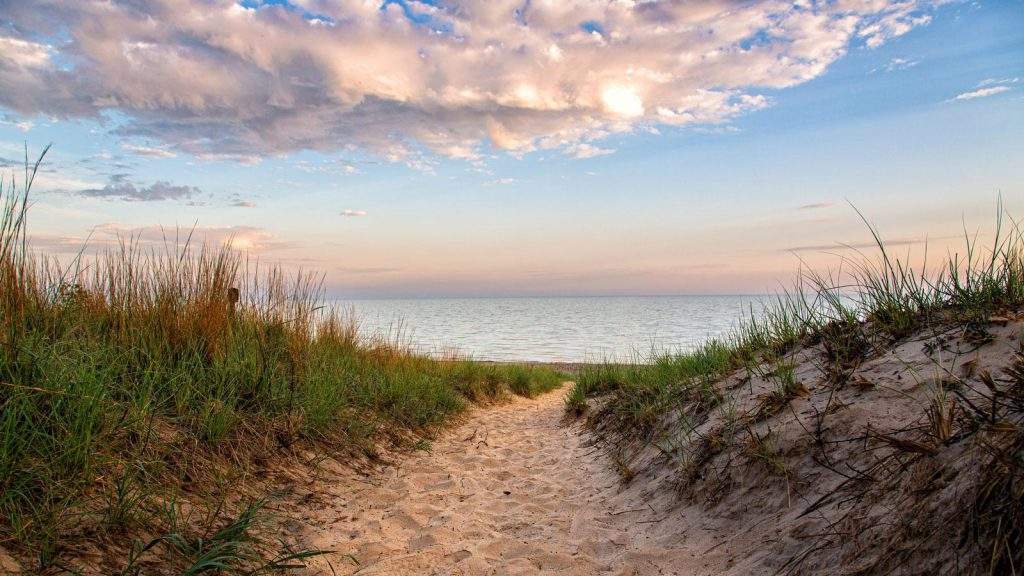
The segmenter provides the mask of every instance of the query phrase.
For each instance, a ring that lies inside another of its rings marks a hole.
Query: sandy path
[[[528,574],[700,574],[708,570],[695,556],[694,538],[685,538],[693,548],[682,548],[681,517],[672,522],[674,530],[665,530],[662,515],[640,498],[622,493],[619,481],[603,454],[586,444],[578,425],[562,425],[562,390],[534,399],[521,399],[499,407],[477,409],[461,424],[436,441],[429,452],[416,453],[376,478],[376,483],[334,488],[307,520],[314,528],[305,537],[318,547],[351,554],[351,560],[334,555],[330,562],[338,574],[436,574],[453,575]],[[332,573],[324,563],[312,572]]]

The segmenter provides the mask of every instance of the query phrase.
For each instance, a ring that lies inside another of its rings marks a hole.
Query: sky
[[[27,145],[30,158],[52,143],[33,189],[30,235],[35,250],[56,255],[103,249],[125,236],[155,245],[183,230],[210,243],[225,243],[267,263],[322,273],[329,294],[341,297],[761,293],[787,284],[799,266],[834,268],[871,238],[855,207],[902,253],[940,255],[962,248],[964,231],[990,236],[999,200],[1011,216],[1024,216],[1024,2],[933,0],[731,1],[599,0],[0,0],[0,168],[6,184],[21,174]]]

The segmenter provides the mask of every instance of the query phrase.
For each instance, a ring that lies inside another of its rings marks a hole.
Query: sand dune
[[[564,420],[562,390],[496,407],[480,407],[437,440],[430,451],[397,458],[398,463],[361,481],[336,482],[310,487],[306,521],[295,537],[303,543],[337,552],[312,568],[310,573],[463,575],[534,574],[681,575],[955,573],[957,565],[971,573],[986,573],[973,548],[949,547],[948,535],[959,535],[990,510],[975,502],[982,471],[991,485],[1006,476],[990,466],[992,448],[1015,442],[1019,412],[998,412],[990,398],[988,411],[1000,424],[978,427],[965,406],[986,407],[986,390],[1019,403],[1019,370],[1024,370],[1020,320],[993,322],[980,344],[955,330],[928,330],[864,359],[843,386],[828,379],[820,344],[796,349],[788,356],[798,387],[781,403],[770,373],[759,376],[743,368],[714,384],[725,401],[702,415],[688,417],[689,431],[666,426],[654,442],[602,431],[601,409],[591,406],[593,428]],[[941,441],[929,436],[931,406],[942,406],[951,431]],[[661,416],[668,423],[685,417],[671,412]]]

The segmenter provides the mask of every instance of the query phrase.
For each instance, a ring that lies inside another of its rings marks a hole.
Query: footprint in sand
[[[323,511],[325,518],[312,523],[312,545],[339,553],[316,560],[308,574],[467,575],[558,574],[562,575],[619,574],[707,574],[707,568],[693,556],[693,549],[649,545],[665,530],[657,522],[641,523],[645,510],[627,514],[616,513],[639,505],[627,502],[611,466],[601,453],[585,445],[580,429],[562,427],[563,407],[562,393],[557,391],[534,399],[519,399],[501,407],[476,409],[465,422],[436,440],[430,452],[417,453],[382,476],[382,484]]]

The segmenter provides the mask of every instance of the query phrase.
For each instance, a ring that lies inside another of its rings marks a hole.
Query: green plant
[[[901,259],[892,254],[876,228],[859,212],[876,244],[878,255],[874,259],[858,251],[859,257],[843,257],[843,274],[825,274],[802,269],[794,288],[781,293],[758,311],[751,310],[730,337],[709,342],[691,352],[658,355],[633,365],[603,364],[582,369],[574,394],[588,397],[611,395],[603,409],[601,421],[647,437],[669,411],[703,412],[719,400],[712,383],[740,366],[774,380],[778,385],[771,397],[781,403],[803,393],[803,388],[784,367],[779,371],[777,365],[795,345],[821,343],[826,360],[825,375],[835,384],[844,384],[856,367],[876,349],[872,339],[899,340],[924,325],[943,323],[959,324],[968,334],[986,327],[992,314],[1024,306],[1024,236],[1019,225],[1006,217],[999,203],[993,243],[984,250],[975,236],[966,235],[964,252],[951,254],[938,268],[914,267],[908,257]],[[580,405],[577,398],[567,408]]]
[[[168,532],[143,544],[135,541],[129,551],[127,563],[120,572],[125,575],[142,573],[142,563],[150,556],[160,555],[152,559],[165,567],[175,566],[181,576],[195,576],[201,574],[269,574],[304,568],[306,559],[329,553],[321,550],[292,550],[281,543],[274,543],[260,536],[260,524],[264,517],[262,513],[263,501],[253,502],[243,507],[238,515],[219,528],[212,528],[208,534],[193,530],[191,521],[183,516],[177,501],[172,499],[165,507]]]
[[[585,389],[578,383],[574,383],[572,387],[565,397],[566,409],[571,413],[577,416],[584,414],[587,408],[587,401]]]
[[[151,246],[130,238],[91,257],[83,252],[64,262],[30,252],[26,230],[32,180],[43,159],[42,155],[19,187],[7,180],[0,182],[0,456],[0,538],[44,567],[56,561],[64,544],[96,529],[117,530],[154,521],[145,504],[187,487],[197,502],[209,497],[212,470],[267,460],[279,449],[300,441],[314,451],[373,453],[373,443],[384,437],[431,431],[472,402],[496,399],[510,393],[534,395],[558,386],[564,375],[541,366],[488,365],[468,360],[449,361],[420,356],[395,342],[363,338],[352,321],[326,306],[319,275],[287,276],[281,269],[250,266],[244,255],[225,246],[197,245],[188,233]]]

